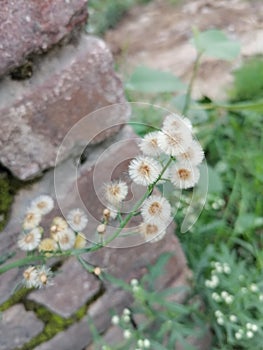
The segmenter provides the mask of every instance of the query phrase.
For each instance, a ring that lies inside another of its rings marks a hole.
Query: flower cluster
[[[202,148],[199,143],[192,138],[192,127],[190,121],[175,114],[167,116],[164,121],[162,129],[159,131],[148,133],[141,141],[139,145],[142,154],[140,154],[130,162],[128,172],[132,181],[138,185],[145,186],[151,189],[157,184],[169,181],[177,188],[186,189],[193,187],[198,181],[200,176],[198,165],[202,162],[204,155]],[[148,196],[142,204],[139,209],[143,220],[138,229],[146,241],[155,242],[163,238],[166,232],[166,228],[171,221],[171,207],[167,199],[160,195],[152,194],[151,190]],[[122,181],[113,181],[104,185],[104,192],[107,203],[107,209],[108,217],[104,217],[104,224],[107,224],[109,219],[115,219],[120,212],[122,203],[125,199],[128,193],[128,187],[126,183]]]
[[[86,244],[85,236],[81,232],[87,225],[88,220],[86,215],[81,209],[74,209],[69,212],[66,220],[61,217],[56,217],[52,220],[49,232],[49,237],[44,237],[44,230],[40,225],[43,216],[49,213],[53,209],[54,205],[53,199],[47,195],[42,195],[33,200],[27,211],[22,226],[22,231],[18,238],[17,244],[20,249],[29,253],[37,251],[45,257],[49,257],[56,252],[60,252],[75,248],[83,248]],[[24,285],[29,288],[34,287],[39,288],[51,284],[52,271],[44,265],[39,266],[31,266],[26,269],[23,274],[24,280]]]
[[[149,349],[151,345],[151,343],[149,339],[145,338],[144,339],[140,338],[137,340],[136,339],[137,336],[131,321],[131,312],[128,308],[124,308],[121,316],[116,315],[112,315],[111,322],[114,326],[118,326],[117,325],[121,327],[123,332],[123,337],[125,340],[129,340],[133,338],[135,338],[136,344],[136,348],[134,349],[138,350]]]

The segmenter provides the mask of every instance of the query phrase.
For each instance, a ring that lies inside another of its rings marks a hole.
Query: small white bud
[[[246,334],[247,338],[252,338],[254,335],[255,334],[251,331],[248,331]]]
[[[130,284],[132,286],[138,286],[139,283],[137,279],[133,278],[135,279],[131,279]]]
[[[236,332],[235,334],[235,338],[238,340],[242,339],[242,334],[240,332]]]
[[[258,326],[256,324],[252,324],[251,330],[254,332],[257,332],[258,330]]]
[[[122,318],[125,323],[131,322],[130,321],[130,316],[128,315],[124,315]]]
[[[131,313],[131,311],[127,308],[126,307],[123,311],[123,315],[128,315],[128,317]]]
[[[237,318],[236,315],[232,315],[234,314],[230,315],[229,319],[230,319],[231,322],[237,322]]]
[[[257,292],[258,290],[258,286],[257,285],[253,283],[253,284],[250,285],[250,290],[253,292]]]
[[[148,339],[144,339],[144,348],[150,348],[151,343],[150,342]]]
[[[119,317],[120,316],[114,315],[111,320],[111,323],[114,325],[118,325],[120,320]]]
[[[220,316],[217,320],[217,322],[219,325],[223,325],[224,323],[224,319],[221,317]]]
[[[130,339],[131,338],[131,334],[130,330],[124,330],[123,335],[124,338],[126,339]]]

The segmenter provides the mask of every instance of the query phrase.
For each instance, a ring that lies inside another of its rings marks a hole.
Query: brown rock
[[[50,309],[51,311],[56,313],[65,318],[69,317],[81,307],[94,297],[100,290],[100,283],[95,277],[95,276],[85,271],[80,265],[76,259],[70,258],[58,272],[54,279],[54,285],[47,287],[49,288],[34,291],[29,294],[29,299],[41,304]]]
[[[3,165],[11,170],[14,175],[23,180],[34,177],[44,170],[55,165],[58,149],[64,137],[71,128],[80,122],[77,132],[71,134],[71,138],[63,146],[59,161],[65,160],[71,154],[79,154],[79,147],[91,143],[100,142],[118,130],[121,125],[113,126],[127,121],[129,109],[125,102],[122,85],[114,72],[112,57],[104,42],[94,37],[83,35],[78,43],[69,45],[56,52],[52,52],[42,60],[38,70],[29,80],[21,82],[13,81],[7,79],[3,80],[0,86],[1,123],[0,136],[0,160]],[[99,108],[116,103],[124,103],[120,105],[116,105],[107,116],[104,110],[94,114],[89,114]],[[81,119],[88,115],[87,119]]]
[[[0,18],[0,76],[5,74],[13,68],[23,64],[24,60],[31,54],[46,51],[51,47],[56,44],[73,30],[86,22],[87,16],[87,0],[73,0],[69,1],[63,0],[44,0],[40,1],[28,0],[17,0],[15,1],[6,0],[1,1]]]
[[[42,331],[44,326],[42,322],[38,319],[36,317],[32,311],[27,312],[22,304],[16,304],[16,305],[3,312],[0,322],[0,350],[11,350],[22,346]]]

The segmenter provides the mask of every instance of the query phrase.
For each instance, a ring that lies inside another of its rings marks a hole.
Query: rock
[[[54,279],[54,285],[47,287],[49,288],[32,291],[27,298],[43,305],[55,313],[56,313],[65,318],[72,316],[78,309],[91,300],[100,292],[100,282],[95,277],[95,276],[87,272],[83,269],[75,258],[71,258],[66,262],[58,272]]]
[[[17,304],[3,312],[0,322],[0,350],[10,350],[21,347],[42,331],[44,327],[44,325],[35,315],[32,311],[27,312],[22,304]]]
[[[61,143],[67,132],[85,116],[89,115],[89,121],[77,134],[73,135],[67,144],[63,143],[63,156],[60,157],[60,162],[74,153],[78,154],[78,147],[83,144],[100,142],[120,129],[120,123],[127,121],[129,113],[128,105],[126,105],[121,82],[114,72],[112,57],[104,42],[92,36],[83,35],[78,43],[69,45],[51,53],[45,56],[32,78],[21,82],[11,80],[7,78],[2,81],[0,87],[1,122],[0,139],[1,150],[0,155],[0,161],[6,167],[17,177],[23,181],[37,176],[45,169],[55,166],[57,153]],[[102,107],[117,103],[123,103],[115,105],[108,117],[103,119],[98,112],[96,116],[90,113]],[[103,133],[107,126],[111,126]],[[113,124],[118,124],[115,128]]]
[[[12,69],[23,64],[28,56],[37,53],[44,52],[70,34],[71,32],[85,23],[87,18],[87,0],[73,0],[69,1],[61,0],[43,0],[39,2],[32,0],[19,0],[13,1],[5,0],[1,2],[0,19],[0,77]]]

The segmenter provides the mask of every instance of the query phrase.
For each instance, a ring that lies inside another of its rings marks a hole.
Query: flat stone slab
[[[72,258],[66,262],[58,272],[54,279],[54,285],[47,287],[49,288],[34,291],[29,294],[28,299],[34,301],[43,305],[55,313],[56,313],[65,318],[72,316],[78,309],[92,299],[100,290],[101,283],[99,281],[95,276],[85,271],[80,265],[76,259]]]
[[[35,315],[32,311],[27,312],[22,304],[17,304],[2,313],[0,321],[0,350],[11,350],[22,346],[29,341],[43,330],[44,325]]]
[[[75,28],[86,22],[87,16],[87,0],[41,0],[41,1],[27,0],[5,1],[1,1],[0,18],[0,76],[6,73],[12,69],[22,64],[26,58],[34,53],[38,53],[46,51],[70,33]]]
[[[60,155],[59,162],[79,152],[79,147],[83,144],[100,142],[118,131],[120,126],[110,128],[105,132],[101,132],[107,125],[107,120],[110,125],[127,122],[129,114],[129,109],[125,99],[121,81],[114,72],[112,55],[103,41],[97,38],[83,34],[77,43],[73,43],[54,51],[43,57],[32,77],[24,81],[15,81],[8,78],[4,79],[0,82],[0,110],[1,118],[0,141],[0,162],[6,167],[17,177],[23,181],[38,176],[43,170],[55,166],[58,149],[68,131],[89,114],[89,122],[82,126],[80,131],[72,136],[68,143],[63,145],[63,151]],[[102,107],[122,102],[122,105],[117,105],[106,121],[98,114],[94,115],[90,113]]]

